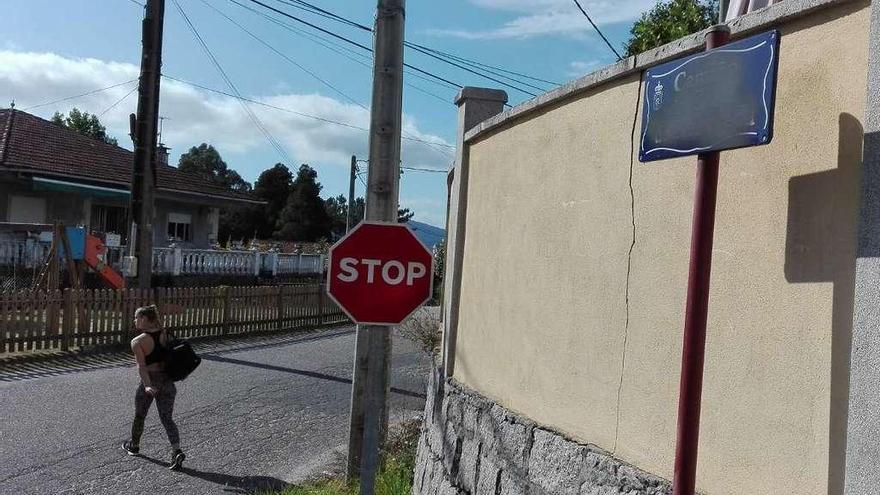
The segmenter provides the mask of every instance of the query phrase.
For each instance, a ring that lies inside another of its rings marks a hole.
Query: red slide
[[[123,277],[117,272],[105,263],[98,257],[106,252],[106,247],[101,239],[92,235],[86,235],[85,263],[91,268],[101,277],[103,281],[113,288],[120,289],[125,287],[125,283]]]

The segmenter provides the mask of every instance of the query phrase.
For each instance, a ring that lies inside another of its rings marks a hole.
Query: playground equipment
[[[47,225],[52,230],[43,230],[40,236],[40,240],[51,243],[47,257],[34,284],[34,288],[44,288],[53,289],[59,286],[59,264],[62,260],[66,261],[71,284],[75,288],[81,288],[84,268],[89,266],[104,283],[113,288],[120,289],[125,287],[125,282],[122,276],[105,262],[107,248],[102,239],[95,235],[87,233],[83,227],[65,227],[57,223],[53,226]]]

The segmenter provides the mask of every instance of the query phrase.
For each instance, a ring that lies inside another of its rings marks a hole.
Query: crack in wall
[[[632,239],[628,254],[626,280],[625,283],[625,318],[624,337],[621,362],[620,374],[617,393],[616,404],[616,411],[615,434],[613,446],[611,452],[613,455],[617,450],[619,436],[621,401],[621,394],[626,361],[626,354],[628,338],[628,332],[630,317],[630,302],[629,297],[632,262],[632,257],[636,241],[636,232],[633,179],[633,175],[635,148],[635,140],[639,106],[641,102],[642,80],[642,76],[640,75],[631,133],[630,163],[629,174],[629,185],[631,200]]]

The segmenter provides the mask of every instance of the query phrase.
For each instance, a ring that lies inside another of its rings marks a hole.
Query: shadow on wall
[[[855,273],[862,156],[863,128],[859,120],[850,114],[842,113],[839,118],[838,159],[837,168],[817,173],[794,177],[789,181],[789,194],[785,267],[786,280],[791,283],[833,282],[831,361],[828,490],[829,495],[843,493],[845,468],[846,436],[850,377],[849,373],[853,322]]]

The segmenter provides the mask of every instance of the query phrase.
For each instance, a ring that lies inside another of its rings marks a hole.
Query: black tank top
[[[168,349],[161,345],[160,339],[161,331],[155,332],[144,332],[154,340],[154,349],[145,358],[145,363],[148,365],[166,361]]]

